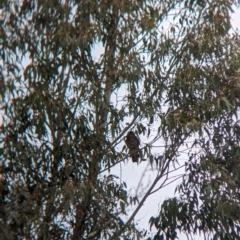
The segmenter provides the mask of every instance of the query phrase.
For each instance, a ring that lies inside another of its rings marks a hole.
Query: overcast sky
[[[148,186],[152,183],[156,175],[156,171],[153,170],[148,164],[148,162],[143,162],[139,165],[132,162],[130,158],[128,162],[117,165],[111,173],[121,177],[121,180],[126,182],[129,190],[132,194],[134,196],[138,185],[141,179],[144,179],[141,182],[140,190],[144,190],[144,192],[139,192],[140,200],[142,195],[146,191]],[[159,208],[159,204],[164,200],[170,197],[174,197],[174,192],[176,185],[182,181],[180,180],[159,191],[149,197],[135,218],[135,222],[139,222],[139,227],[142,228],[148,229],[148,222],[150,217],[157,215],[157,211]],[[240,29],[240,8],[232,15],[232,27]],[[96,47],[94,54],[96,57],[100,55],[102,50],[101,47]],[[151,139],[141,139],[142,145],[143,147],[145,143],[150,142]],[[159,152],[160,154],[163,150],[159,147],[154,148],[154,152]],[[204,240],[203,236],[199,237],[195,237],[194,240]],[[188,238],[181,235],[180,240],[184,240]],[[183,163],[185,161],[184,156],[182,159]]]
[[[148,162],[143,162],[139,165],[135,165],[137,164],[132,162],[130,158],[126,164],[122,163],[116,166],[113,172],[114,173],[119,176],[120,175],[122,180],[126,182],[128,187],[133,195],[134,195],[137,187],[143,176],[143,180],[141,183],[141,189],[145,189],[144,194],[147,190],[147,187],[152,183],[155,177],[157,172],[152,169],[148,164]],[[139,227],[142,228],[148,229],[149,226],[148,221],[151,216],[156,216],[161,202],[166,199],[174,196],[175,187],[182,181],[180,180],[170,185],[163,189],[151,195],[146,201],[144,205],[136,216],[135,221],[139,223]],[[235,12],[232,16],[232,27],[240,29],[240,8],[235,11]],[[182,234],[178,236],[180,240],[187,240],[186,236]],[[150,142],[150,139],[141,139],[143,147],[145,143]],[[200,236],[198,237],[194,237],[193,240],[204,240],[204,236]],[[154,152],[158,152],[161,153],[163,149],[159,148],[154,148]],[[183,164],[185,162],[184,155],[181,158]],[[139,196],[142,196],[141,191]],[[178,172],[181,173],[182,171]]]

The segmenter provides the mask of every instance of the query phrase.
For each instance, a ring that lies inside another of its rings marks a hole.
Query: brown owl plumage
[[[129,153],[132,158],[133,163],[134,162],[138,162],[139,154],[139,148],[140,142],[138,138],[136,136],[133,131],[129,131],[126,137],[125,142],[129,150]]]

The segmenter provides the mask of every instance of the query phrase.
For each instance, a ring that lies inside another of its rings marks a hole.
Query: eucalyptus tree
[[[2,0],[1,7],[2,72],[1,79],[1,170],[0,239],[121,239],[147,239],[146,232],[134,225],[134,218],[148,197],[176,179],[168,176],[182,166],[186,172],[181,176],[182,182],[176,187],[177,197],[166,199],[156,211],[156,215],[149,219],[150,229],[154,229],[153,239],[177,239],[178,231],[190,236],[201,234],[210,239],[239,239],[239,186],[240,182],[239,159],[240,150],[239,143],[240,125],[238,125],[240,86],[240,47],[239,34],[231,29],[230,15],[239,2],[231,0],[222,1],[188,0],[137,1],[131,0],[65,0],[32,0],[12,1]],[[159,172],[142,198],[129,196],[126,183],[118,180],[117,176],[111,174],[111,168],[131,157],[140,164],[145,159]],[[140,148],[137,136],[150,137],[148,143]],[[134,202],[135,210],[128,215],[125,208]],[[179,161],[183,148],[185,153],[185,164]],[[163,144],[161,150],[153,151],[153,145]],[[134,140],[133,144],[125,138],[129,132]],[[155,189],[160,181],[162,186]]]

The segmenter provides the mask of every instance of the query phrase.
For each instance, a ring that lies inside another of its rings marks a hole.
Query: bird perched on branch
[[[134,162],[138,162],[139,154],[139,148],[140,142],[138,138],[136,136],[133,131],[129,131],[126,137],[125,142],[129,150],[129,153],[132,158],[133,163]]]

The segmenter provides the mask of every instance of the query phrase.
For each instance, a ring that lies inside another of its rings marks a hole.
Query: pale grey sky
[[[129,190],[134,196],[137,186],[142,178],[141,185],[141,189],[144,189],[145,193],[147,190],[147,186],[150,186],[155,177],[157,172],[150,167],[147,162],[143,162],[139,165],[135,165],[137,164],[132,162],[130,158],[126,164],[122,163],[116,166],[113,171],[116,175],[120,175],[122,180],[126,182]],[[148,229],[150,224],[148,222],[151,216],[156,216],[160,205],[159,204],[163,201],[169,197],[173,197],[174,195],[175,187],[182,181],[180,180],[170,185],[163,189],[151,195],[146,201],[144,205],[136,216],[135,221],[140,225],[138,227]],[[240,29],[240,8],[238,8],[232,16],[232,24],[233,28],[237,28]],[[204,236],[194,236],[192,240],[204,240]],[[184,234],[180,234],[179,237],[180,240],[187,240],[187,238]],[[154,148],[154,152],[158,152],[161,153],[162,149],[160,148]],[[150,139],[141,139],[142,143],[150,142]],[[178,174],[182,172],[183,171],[179,171]],[[183,163],[184,161],[184,155],[183,157]],[[134,210],[136,206],[132,208]],[[129,211],[129,217],[131,215]]]
[[[143,162],[139,165],[136,165],[136,163],[132,163],[131,158],[126,164],[122,163],[118,165],[113,169],[112,173],[117,175],[121,177],[121,180],[126,182],[128,186],[129,191],[134,195],[137,187],[142,178],[140,189],[146,191],[148,186],[152,183],[153,180],[156,175],[156,170],[151,169],[147,162]],[[149,226],[148,223],[150,217],[157,215],[157,211],[160,203],[166,198],[174,196],[174,191],[176,186],[180,181],[180,180],[159,191],[149,197],[137,215],[135,220],[139,225],[140,228],[148,229]],[[240,7],[232,16],[232,24],[234,28],[240,28]],[[102,52],[101,46],[96,46],[94,53],[95,57],[99,57]],[[201,236],[192,238],[195,240],[204,240],[203,236]],[[150,139],[141,139],[143,145],[151,140]],[[163,150],[160,148],[154,148],[154,152],[160,152]],[[187,238],[180,234],[179,240],[186,240]],[[25,61],[24,65],[29,63],[29,61]],[[141,200],[141,192],[139,192],[139,196]],[[133,209],[136,207],[134,205]]]

